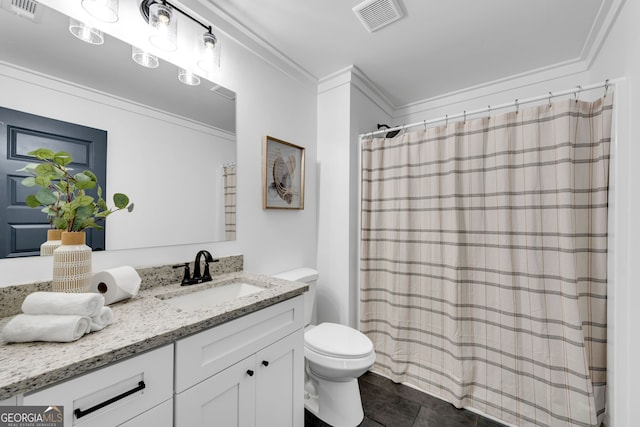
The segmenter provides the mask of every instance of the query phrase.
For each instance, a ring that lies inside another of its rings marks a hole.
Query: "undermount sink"
[[[211,307],[234,301],[234,300],[266,290],[264,287],[242,282],[235,282],[201,290],[173,297],[161,298],[166,302],[182,310],[193,310]]]

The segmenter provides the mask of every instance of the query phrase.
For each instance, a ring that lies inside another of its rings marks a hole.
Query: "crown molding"
[[[222,33],[229,39],[291,78],[302,83],[317,85],[319,80],[307,70],[298,64],[259,35],[211,1],[209,0],[183,0],[183,3],[187,4],[197,11],[199,15],[204,17],[213,24],[216,30]]]
[[[390,116],[394,110],[390,101],[366,75],[355,65],[351,65],[320,79],[318,86],[318,95],[334,89],[346,84],[350,84],[361,92],[373,103]]]

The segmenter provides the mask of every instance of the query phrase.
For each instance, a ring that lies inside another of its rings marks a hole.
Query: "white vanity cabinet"
[[[151,425],[158,427],[173,425],[172,403],[173,389],[173,344],[135,356],[52,386],[24,395],[23,405],[64,406],[64,426],[112,427],[122,425],[131,420],[128,425]],[[138,415],[142,419],[154,419],[154,424],[142,424],[134,421]]]
[[[297,427],[304,424],[303,384],[304,379],[303,328],[303,297],[299,296],[186,338],[176,342],[175,381],[175,427],[187,427],[205,425],[260,427]]]

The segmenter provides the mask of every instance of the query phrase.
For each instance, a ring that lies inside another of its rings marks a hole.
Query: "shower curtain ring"
[[[423,120],[424,128],[425,132],[427,131],[427,127],[426,120],[427,119]]]
[[[491,107],[492,106],[488,105],[488,116],[489,120],[491,116]]]
[[[552,93],[550,90],[549,95],[548,102],[548,106],[549,108],[551,107],[551,103]]]
[[[463,117],[463,124],[466,124],[466,110],[464,110]]]
[[[578,97],[580,92],[582,91],[581,85],[577,85],[577,91],[574,92],[575,102],[577,103],[579,99]]]
[[[606,99],[608,89],[609,87],[609,79],[606,79],[605,84],[604,96]]]
[[[516,114],[518,114],[519,110],[519,103],[517,98],[516,97],[515,102]]]
[[[449,114],[445,115],[445,127],[449,126],[448,125],[448,115]]]

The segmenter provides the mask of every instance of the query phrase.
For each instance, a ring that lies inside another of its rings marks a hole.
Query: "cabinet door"
[[[304,377],[304,347],[303,330],[301,329],[260,351],[256,355],[256,427],[298,427],[304,425],[304,403],[303,399]]]
[[[176,427],[202,427],[206,426],[243,427],[255,427],[255,421],[255,356],[250,356],[202,382],[175,396],[175,405]]]

